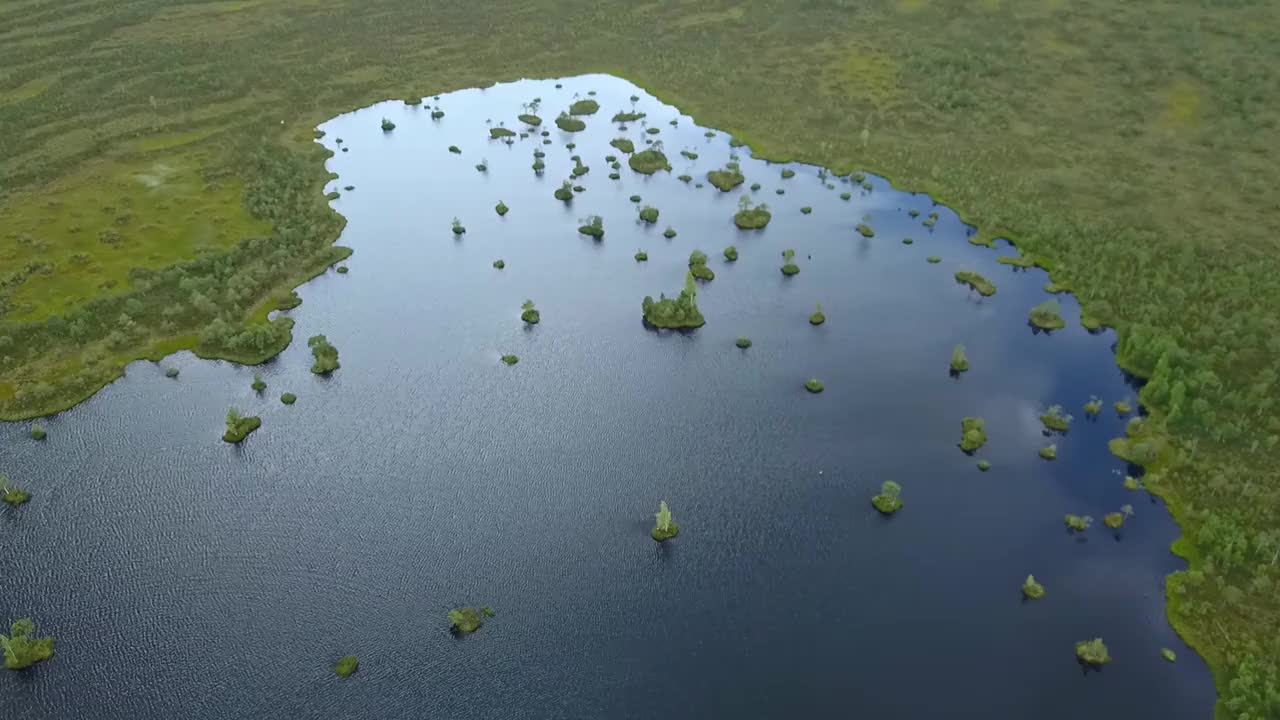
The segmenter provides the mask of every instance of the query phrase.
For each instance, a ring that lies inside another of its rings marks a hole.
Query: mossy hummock
[[[280,400],[283,404],[290,405],[294,404],[297,400],[297,396],[292,393],[286,392],[281,395]]]
[[[745,178],[736,166],[731,166],[724,169],[711,171],[707,173],[707,180],[715,187],[723,192],[728,192],[744,182]]]
[[[1094,666],[1100,666],[1111,662],[1111,657],[1106,646],[1101,638],[1077,642],[1075,648],[1077,659],[1084,664]]]
[[[997,290],[996,286],[980,274],[972,271],[959,271],[955,273],[955,281],[965,284],[983,296],[990,296],[995,294]]]
[[[972,453],[987,443],[987,435],[985,431],[985,422],[982,418],[972,417],[964,417],[962,421],[962,439],[960,445],[961,449],[968,453]]]
[[[644,174],[649,175],[661,170],[671,171],[671,167],[664,153],[654,148],[650,148],[631,155],[628,159],[628,164],[632,170]]]

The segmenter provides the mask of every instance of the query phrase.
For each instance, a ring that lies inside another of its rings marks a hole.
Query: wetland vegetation
[[[45,201],[87,191],[120,208],[131,179],[155,162],[199,171],[196,193],[172,201],[181,208],[202,204],[227,218],[217,240],[203,247],[181,242],[142,261],[112,261],[110,246],[88,248],[94,273],[62,262],[80,249],[70,223],[49,224],[57,274],[18,273],[35,251],[11,235],[0,241],[0,413],[21,420],[64,409],[97,392],[132,359],[183,348],[238,361],[259,362],[279,352],[292,337],[283,323],[267,323],[261,304],[332,264],[339,220],[316,200],[323,154],[298,139],[335,109],[421,92],[427,75],[459,87],[508,76],[558,73],[612,52],[629,71],[692,103],[688,110],[746,140],[763,156],[808,158],[892,172],[903,185],[936,191],[978,224],[980,238],[1013,235],[1024,250],[1059,259],[1076,277],[1087,319],[1119,330],[1118,361],[1147,384],[1140,398],[1153,424],[1146,437],[1152,489],[1179,500],[1171,506],[1187,532],[1179,548],[1192,565],[1169,580],[1170,617],[1220,671],[1223,713],[1262,717],[1276,713],[1280,640],[1262,630],[1280,623],[1272,529],[1280,522],[1280,495],[1271,481],[1223,493],[1219,476],[1267,478],[1278,431],[1269,421],[1280,386],[1267,369],[1279,290],[1268,264],[1251,261],[1270,247],[1266,195],[1280,163],[1259,162],[1259,182],[1236,183],[1241,157],[1273,158],[1270,82],[1278,51],[1267,35],[1277,9],[1254,2],[1175,7],[1157,15],[1117,2],[1085,2],[1066,8],[990,2],[984,12],[911,12],[927,3],[872,4],[856,13],[838,4],[777,15],[781,33],[759,33],[758,15],[692,7],[609,6],[610,23],[546,7],[517,20],[484,2],[459,11],[492,22],[425,24],[421,36],[401,31],[424,13],[420,5],[394,1],[376,15],[336,5],[326,24],[271,3],[231,3],[215,12],[177,13],[172,5],[147,0],[124,7],[77,5],[39,13],[17,5],[0,12],[25,37],[6,45],[13,80],[0,91],[0,118],[15,136],[0,152],[0,214],[11,228],[42,219]],[[895,117],[860,141],[863,119],[836,111],[854,100]],[[724,83],[705,70],[731,60],[754,79],[746,88]],[[835,55],[819,51],[871,33],[877,50]],[[1060,165],[1012,162],[997,148],[1062,157]],[[672,26],[641,50],[624,41],[660,21]],[[172,212],[163,220],[196,237],[200,214]],[[553,53],[539,52],[537,40],[563,31],[577,39]],[[490,40],[509,44],[513,52],[477,57],[473,49]],[[1016,57],[1021,73],[999,73],[999,58]],[[276,128],[281,100],[300,109]],[[127,328],[117,321],[129,299],[138,302]],[[1121,42],[1105,28],[1144,28]],[[112,73],[72,72],[106,62],[120,69]],[[1143,71],[1143,67],[1183,67],[1178,77]],[[1136,183],[1133,169],[1148,163],[1158,168]],[[985,52],[972,53],[965,39],[984,37]],[[1075,72],[1063,78],[1063,52],[1072,54]],[[1088,94],[1073,86],[1075,76],[1091,79]],[[796,35],[814,38],[813,48],[796,48]],[[1192,191],[1197,203],[1167,202]],[[666,72],[670,57],[687,72]],[[110,94],[110,104],[80,101]]]

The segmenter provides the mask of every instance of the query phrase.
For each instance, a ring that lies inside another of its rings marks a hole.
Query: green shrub
[[[738,251],[735,246],[729,246],[724,249],[723,254],[727,261],[732,262],[737,260],[739,256]]]
[[[489,133],[491,139],[498,139],[515,136],[517,134],[513,131],[502,127],[493,127],[495,128],[490,128]]]
[[[1072,514],[1068,514],[1064,516],[1064,523],[1070,529],[1077,532],[1084,532],[1092,525],[1092,518],[1089,516],[1079,516]]]
[[[642,251],[637,251],[634,257],[637,262],[644,262],[648,260],[648,256],[645,251],[641,250]]]
[[[451,222],[451,226],[452,232],[456,235],[460,235],[465,233],[466,231],[465,227],[462,225],[459,219],[455,217]]]
[[[764,203],[752,206],[749,198],[744,195],[739,203],[739,209],[734,218],[735,225],[741,229],[764,229],[771,219],[771,214]]]
[[[745,178],[736,166],[730,166],[723,169],[710,171],[706,175],[708,182],[718,189],[723,192],[728,192],[744,182]],[[754,190],[759,186],[753,186]]]
[[[781,177],[784,179],[789,179],[795,176],[795,172],[790,169],[783,169],[781,172]]]
[[[448,147],[448,152],[455,154],[461,154],[461,151],[459,147],[454,145]]]
[[[1061,405],[1054,405],[1049,407],[1047,411],[1040,416],[1040,420],[1046,429],[1059,432],[1065,432],[1069,431],[1071,422],[1073,418],[1068,414],[1064,414]]]
[[[655,541],[664,542],[677,536],[679,532],[679,525],[675,523],[664,499],[660,504],[656,517],[655,526],[651,532],[651,536]]]
[[[267,385],[259,373],[254,373],[251,386],[254,391],[260,393],[264,391],[267,387]]]
[[[604,234],[602,217],[598,215],[593,215],[588,217],[578,229],[579,233],[587,235],[597,239],[602,238]]]
[[[1052,444],[1048,446],[1040,448],[1039,453],[1040,457],[1047,460],[1051,460],[1056,459],[1057,454],[1056,451],[1056,444]]]
[[[30,493],[18,486],[13,484],[7,477],[0,475],[0,500],[14,507],[21,505],[29,501],[31,497]]]
[[[47,432],[40,424],[33,424],[30,429],[30,437],[35,440],[40,441],[47,439]]]
[[[500,259],[493,261],[492,266],[495,268],[500,270],[505,268],[505,260]]]
[[[683,289],[676,298],[667,298],[662,294],[657,302],[649,295],[642,300],[642,312],[645,321],[652,326],[662,328],[696,328],[705,324],[705,319],[697,307],[696,298],[697,292],[696,285],[692,272],[687,272]]]
[[[957,345],[953,350],[950,362],[950,370],[955,373],[964,372],[970,368],[965,351],[964,345]]]

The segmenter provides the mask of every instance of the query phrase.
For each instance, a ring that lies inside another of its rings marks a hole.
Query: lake
[[[81,406],[46,421],[47,441],[29,440],[27,424],[0,424],[0,472],[34,493],[29,504],[0,512],[4,618],[30,617],[57,640],[56,657],[27,671],[0,673],[4,701],[21,718],[819,718],[1210,718],[1215,697],[1210,672],[1165,621],[1164,576],[1184,565],[1168,551],[1179,531],[1157,498],[1121,487],[1129,468],[1106,448],[1125,428],[1110,404],[1137,394],[1113,360],[1114,333],[1083,330],[1074,298],[1060,294],[1066,328],[1046,334],[1028,326],[1028,310],[1045,299],[1046,273],[996,263],[1012,246],[978,247],[956,212],[869,175],[870,190],[803,164],[767,164],[620,78],[595,75],[457,91],[418,107],[391,100],[323,123],[336,210],[350,221],[339,242],[355,249],[346,276],[331,271],[300,288],[293,345],[261,369],[178,356],[130,365],[127,375]],[[654,331],[641,321],[641,298],[680,292],[691,251],[704,250],[717,277],[698,286],[705,327],[689,332]],[[640,176],[608,141],[660,139],[673,170]],[[490,127],[525,128],[515,117],[536,97],[548,136],[489,140]],[[497,614],[466,638],[450,634],[445,613],[457,606],[491,606]],[[562,133],[552,120],[591,90],[601,106],[582,133]],[[731,221],[742,193],[768,205],[774,218],[765,230],[739,231]],[[263,427],[237,447],[220,441],[228,407],[262,417]],[[341,370],[315,377],[306,338],[323,333],[340,350]],[[1100,672],[1084,672],[1073,644],[1097,636],[1115,659]],[[971,457],[957,448],[963,416],[984,417],[989,443]],[[659,500],[667,500],[682,532],[662,546],[649,538]],[[738,153],[746,184],[723,194],[704,180]],[[869,503],[886,479],[902,485],[903,510],[884,518]],[[552,198],[577,154],[590,169],[570,204]],[[1038,415],[1056,403],[1076,417],[1068,434],[1046,437]],[[953,280],[956,270],[977,270],[999,287],[986,299]],[[954,345],[965,344],[972,369],[952,378],[947,364]],[[1029,573],[1046,586],[1045,599],[1025,602],[1019,588]],[[1094,516],[1094,527],[1078,536],[1064,527],[1064,513]],[[359,672],[340,680],[332,666],[342,654],[359,656]],[[644,122],[609,123],[637,95]],[[590,214],[605,220],[600,242],[576,232]],[[1103,514],[1135,506],[1122,531],[1103,526]],[[542,312],[536,327],[519,320],[526,298]],[[1094,395],[1105,401],[1100,417],[1088,419],[1081,406]],[[799,275],[780,273],[786,248],[795,249]],[[637,220],[644,204],[661,211],[653,226]],[[619,155],[621,180],[609,180],[608,154]],[[535,149],[546,151],[544,175],[531,170]],[[1053,441],[1059,459],[1043,461],[1036,451]],[[256,370],[269,385],[261,396],[249,387]],[[809,377],[826,384],[821,395],[805,392]],[[819,302],[826,324],[807,322]]]

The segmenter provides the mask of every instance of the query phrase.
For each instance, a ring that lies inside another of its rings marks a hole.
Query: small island
[[[825,323],[825,316],[822,310],[821,303],[816,303],[816,310],[809,318],[809,323],[816,326]]]
[[[723,253],[726,261],[731,262],[736,261],[739,256],[738,251],[735,246],[729,246],[724,249]]]
[[[1125,490],[1132,491],[1136,491],[1140,486],[1138,479],[1132,476],[1126,476],[1123,481],[1123,486]]]
[[[648,260],[647,252],[640,250],[635,253],[634,259],[638,262],[644,262]]]
[[[517,116],[517,119],[529,126],[538,127],[542,124],[542,119],[535,114],[525,113]]]
[[[855,229],[859,234],[866,238],[873,237],[875,234],[872,228],[865,224],[858,224]]]
[[[991,467],[991,463],[985,459],[981,460],[977,463],[977,467],[980,471],[985,472],[989,471]]]
[[[971,289],[976,290],[981,296],[990,296],[995,294],[997,290],[996,286],[980,274],[970,271],[959,271],[955,273],[955,279],[962,284],[967,284]]]
[[[928,263],[933,264],[937,264],[941,262],[942,258],[938,256],[928,256],[926,259]]]
[[[1071,530],[1077,532],[1083,532],[1089,529],[1092,523],[1092,517],[1088,516],[1080,516],[1072,514],[1066,514],[1064,517],[1064,524]]]
[[[793,178],[795,174],[794,170],[788,169],[783,169],[781,172],[781,177],[784,179],[788,179]]]
[[[815,378],[811,378],[805,382],[805,387],[808,392],[815,394],[823,392],[824,386],[822,382]]]
[[[482,613],[474,608],[465,607],[450,610],[447,616],[452,632],[459,635],[469,634],[479,629],[483,623]]]
[[[964,345],[956,345],[952,353],[950,361],[950,371],[955,374],[968,371],[970,366],[966,354]]]
[[[12,623],[9,636],[0,633],[0,646],[3,650],[5,668],[12,670],[21,670],[52,657],[54,653],[54,638],[50,637],[39,638],[33,637],[35,630],[34,622],[29,618],[21,618]]]
[[[1175,652],[1168,648],[1162,648],[1160,652],[1162,658],[1169,662],[1176,662],[1177,657]]]
[[[1028,575],[1022,586],[1022,591],[1025,598],[1030,599],[1042,599],[1045,595],[1045,590],[1043,586],[1035,580],[1034,575]]]
[[[664,238],[671,239],[677,236],[677,233],[672,227],[668,226],[663,233]]]
[[[611,121],[617,123],[633,122],[641,119],[645,117],[647,113],[641,112],[624,112],[620,111],[613,116]]]
[[[389,118],[383,117],[381,123],[381,129],[385,132],[389,132],[395,129],[396,125]]]
[[[1084,404],[1084,411],[1087,416],[1095,418],[1101,414],[1103,404],[1102,400],[1096,396],[1091,396],[1090,400]]]
[[[506,354],[501,357],[501,361],[505,364],[509,366],[516,364],[519,360],[517,356],[513,354]]]
[[[531,325],[540,322],[540,313],[535,308],[533,300],[526,300],[522,305],[522,311],[521,318],[523,322]]]
[[[735,342],[736,346],[741,349],[747,349],[752,346],[752,342],[749,338],[745,337],[739,337]]]
[[[1045,447],[1039,449],[1039,455],[1040,457],[1046,460],[1053,460],[1057,458],[1056,444],[1051,444]]]
[[[586,129],[586,123],[565,113],[561,113],[555,120],[556,126],[561,130],[567,132],[579,132]]]
[[[1064,413],[1061,405],[1051,405],[1046,412],[1040,415],[1040,419],[1042,423],[1047,430],[1065,433],[1069,431],[1072,416]]]
[[[455,154],[461,154],[461,151],[459,147],[455,145],[448,146],[448,152]]]
[[[280,400],[283,404],[288,405],[294,404],[297,400],[297,396],[294,394],[289,392],[285,392],[280,396]]]
[[[631,155],[628,159],[628,164],[632,170],[643,174],[650,175],[660,170],[670,171],[671,167],[664,153],[656,147],[652,147],[643,151]]]
[[[787,249],[783,251],[784,263],[781,268],[781,272],[785,275],[792,276],[799,273],[800,269],[794,262],[794,257],[795,253],[793,249]]]
[[[694,250],[690,255],[688,263],[691,274],[697,279],[707,281],[713,280],[715,276],[714,272],[706,265],[707,259],[707,255],[699,250]]]
[[[356,657],[348,655],[340,658],[335,667],[335,673],[340,677],[345,678],[355,673],[358,668],[358,661]]]
[[[812,213],[812,206],[802,206],[800,209],[801,213],[807,215]]]
[[[564,180],[560,187],[555,190],[553,194],[556,199],[567,203],[573,199],[573,186],[570,180]]]
[[[179,376],[180,372],[178,368],[170,367],[165,372],[165,378],[176,378]]]
[[[599,105],[595,100],[589,99],[582,99],[571,104],[568,112],[572,115],[590,115],[596,113],[599,109]]]
[[[1132,406],[1128,401],[1124,400],[1114,402],[1113,407],[1116,413],[1121,416],[1127,415],[1132,412]]]
[[[327,375],[340,367],[338,350],[330,343],[324,335],[317,335],[309,338],[308,345],[312,350],[314,361],[311,371],[316,374]]]
[[[505,268],[505,260],[500,259],[493,261],[492,266],[496,269],[500,269],[500,270]]]
[[[1060,306],[1057,300],[1051,299],[1034,307],[1029,314],[1030,323],[1036,328],[1047,331],[1065,328],[1065,322],[1060,314]]]
[[[985,422],[982,418],[972,417],[964,417],[962,421],[962,439],[960,445],[961,449],[967,453],[971,453],[985,445],[987,438],[985,431]]]
[[[451,222],[451,229],[454,235],[460,235],[465,234],[466,230],[459,219],[460,218],[454,217]]]
[[[504,202],[500,201],[495,205],[495,212],[500,216],[504,216],[508,213],[509,209],[507,205]]]
[[[13,484],[7,477],[0,475],[0,500],[13,507],[19,506],[29,501],[31,497],[30,493],[18,486]]]
[[[583,224],[579,226],[578,231],[579,233],[590,236],[598,240],[604,236],[603,223],[601,216],[597,215],[592,215],[582,221]]]
[[[659,216],[659,210],[651,206],[646,206],[639,211],[639,218],[647,224],[655,224]]]
[[[1099,666],[1112,662],[1106,646],[1101,638],[1090,640],[1077,642],[1075,648],[1077,658],[1083,664],[1091,666]]]
[[[250,434],[258,429],[261,425],[261,419],[256,416],[241,416],[237,408],[230,408],[225,419],[226,429],[222,438],[225,442],[233,444],[241,442]]]
[[[651,537],[656,541],[661,543],[676,537],[679,532],[679,525],[672,520],[672,515],[664,499],[660,503],[659,508],[656,514],[656,522],[654,527],[651,532]]]
[[[726,168],[718,170],[709,171],[706,176],[708,181],[715,187],[722,192],[729,192],[735,187],[742,184],[745,179],[736,163],[730,163]]]
[[[498,126],[500,127],[494,127],[489,130],[490,139],[499,139],[516,136],[515,132],[504,127]]]
[[[748,196],[744,195],[739,202],[739,209],[734,218],[735,225],[741,229],[764,229],[771,219],[771,215],[766,204],[762,203],[753,206]]]
[[[696,284],[692,272],[687,272],[684,287],[677,298],[671,299],[662,294],[657,302],[649,295],[642,300],[642,310],[644,321],[653,327],[674,329],[681,328],[697,328],[705,324],[705,319],[696,305]]]
[[[630,139],[624,138],[617,138],[609,142],[610,146],[611,146],[625,154],[630,154],[634,152],[634,144]]]
[[[42,441],[47,438],[47,431],[39,424],[33,424],[30,429],[30,437],[35,440]]]
[[[1104,524],[1108,527],[1114,529],[1121,529],[1127,518],[1133,514],[1133,506],[1127,504],[1122,506],[1119,512],[1107,513],[1104,517]]]
[[[882,484],[880,494],[875,495],[872,499],[872,503],[876,510],[885,515],[891,515],[901,509],[903,503],[900,497],[901,488],[899,484],[893,481],[886,481]]]

